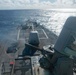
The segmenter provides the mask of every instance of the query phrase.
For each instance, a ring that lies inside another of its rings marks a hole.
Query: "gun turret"
[[[75,52],[76,48],[76,41],[75,43],[76,39],[75,41],[76,37],[76,17],[69,17],[66,21],[60,34],[56,43],[54,47],[55,51],[57,51],[65,55],[67,55],[71,56],[71,55],[76,57],[76,50]]]

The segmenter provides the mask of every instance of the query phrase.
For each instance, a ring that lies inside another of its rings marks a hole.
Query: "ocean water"
[[[10,44],[11,45],[10,43],[16,42],[17,40],[18,26],[22,25],[23,24],[29,19],[35,20],[40,23],[40,25],[44,26],[46,28],[50,31],[52,31],[55,35],[59,36],[60,32],[63,27],[64,24],[66,20],[69,16],[76,16],[76,11],[70,10],[71,11],[66,10],[68,11],[64,10],[65,11],[61,10],[0,10],[0,46],[2,41],[3,43],[4,41],[3,46],[4,46],[4,43],[6,43],[5,45],[8,47],[5,47],[5,48],[9,47]],[[12,57],[16,55],[11,56],[10,54],[9,57],[6,53],[6,49],[3,51],[3,49],[1,49],[0,54],[0,58],[1,62],[3,61],[7,61],[8,57],[9,59],[14,58]],[[38,61],[39,59],[40,58],[36,57],[32,59],[34,59],[33,62],[37,64],[35,65],[39,65]],[[7,44],[9,44],[9,45],[6,45]]]
[[[5,40],[16,41],[17,35],[17,29],[19,25],[20,27],[20,25],[25,23],[26,20],[30,19],[35,20],[45,27],[46,28],[51,31],[58,36],[59,35],[62,28],[66,20],[69,16],[76,16],[76,12],[75,11],[69,12],[71,11],[65,11],[51,10],[34,10],[30,9],[32,10],[0,10],[0,40]]]

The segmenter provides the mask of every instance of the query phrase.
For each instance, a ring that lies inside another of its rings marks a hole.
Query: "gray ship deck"
[[[41,56],[37,56],[29,57],[31,58],[26,61],[24,60],[15,60],[17,61],[13,60],[18,57],[19,54],[22,54],[22,50],[24,49],[25,45],[23,44],[28,43],[29,31],[30,33],[31,29],[21,30],[19,28],[17,37],[18,43],[18,47],[19,47],[17,52],[15,53],[7,54],[6,51],[8,47],[7,44],[9,44],[9,43],[8,39],[5,43],[1,43],[4,41],[2,40],[1,40],[0,44],[1,42],[0,51],[0,61],[1,59],[0,66],[1,64],[0,69],[0,75],[51,75],[50,72],[45,70],[40,67],[38,61],[40,57]],[[37,30],[39,34],[40,42],[40,46],[39,44],[40,48],[41,48],[46,45],[48,45],[55,44],[57,37],[57,36],[48,30],[41,26],[39,26],[33,30]],[[10,65],[10,62],[12,62],[12,61],[15,63],[12,68]],[[75,72],[74,75],[76,75]]]
[[[0,54],[1,52],[0,58],[1,62],[0,63],[1,65],[0,70],[0,75],[50,75],[48,71],[44,71],[40,66],[39,68],[39,63],[38,62],[40,55],[39,57],[37,56],[31,57],[32,61],[33,62],[28,63],[28,61],[25,62],[26,61],[20,60],[15,60],[17,61],[13,60],[18,57],[19,54],[21,54],[23,49],[24,49],[25,45],[24,44],[28,42],[29,33],[31,30],[32,29],[20,30],[19,28],[17,37],[18,43],[18,47],[19,47],[17,52],[15,53],[7,54],[6,51],[8,47],[7,44],[9,44],[9,43],[8,39],[5,43],[4,42],[2,47],[2,43],[4,41],[1,41]],[[36,27],[34,30],[37,30],[39,34],[40,42],[39,48],[40,47],[41,48],[46,45],[49,45],[54,44],[57,38],[57,36],[48,30],[41,26]],[[9,64],[10,62],[14,61],[12,62],[16,61],[15,62],[13,69],[13,71]],[[26,63],[26,68],[25,66],[24,68],[25,64],[24,63]],[[1,64],[2,62],[4,64]],[[2,66],[3,68],[4,69],[1,68]],[[31,69],[32,67],[32,71]],[[27,68],[28,67],[30,68]]]

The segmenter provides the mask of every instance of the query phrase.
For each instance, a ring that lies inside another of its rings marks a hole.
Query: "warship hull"
[[[40,57],[40,52],[38,51],[36,51],[36,56],[27,57],[29,58],[22,60],[24,59],[18,59],[18,56],[22,54],[22,52],[25,47],[25,43],[28,43],[29,39],[28,36],[29,38],[29,34],[31,30],[32,32],[32,29],[28,27],[29,28],[25,29],[20,28],[18,29],[17,40],[17,45],[18,43],[17,47],[18,49],[16,53],[13,53],[7,54],[7,52],[6,52],[8,48],[7,44],[9,44],[8,39],[3,45],[1,49],[2,51],[1,52],[0,61],[1,59],[1,63],[0,66],[1,64],[0,69],[0,75],[50,75],[49,71],[46,71],[39,66],[39,62],[38,62],[41,56]],[[36,27],[34,27],[34,31],[37,31],[39,35],[39,41],[40,39],[39,47],[42,48],[43,48],[43,46],[53,45],[55,42],[57,38],[57,36],[47,29],[40,25]]]

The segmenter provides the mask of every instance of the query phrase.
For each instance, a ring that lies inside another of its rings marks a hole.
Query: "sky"
[[[76,0],[0,0],[0,10],[5,9],[45,9],[58,8],[75,8],[76,6]]]

